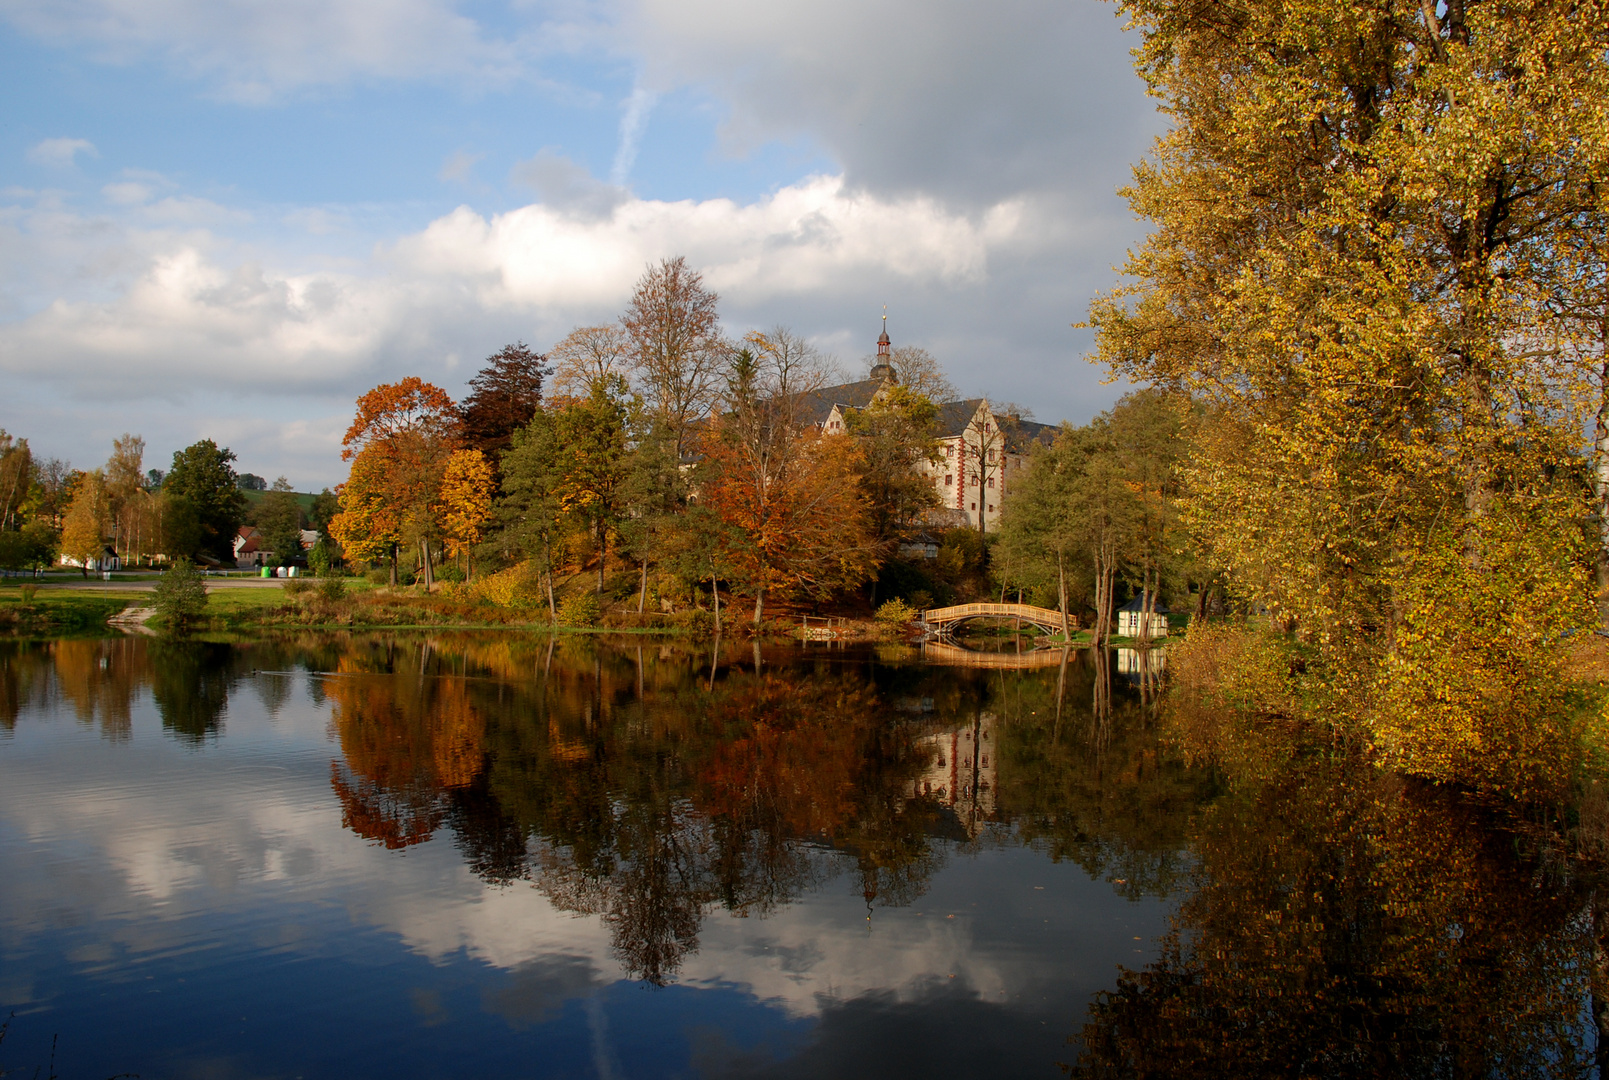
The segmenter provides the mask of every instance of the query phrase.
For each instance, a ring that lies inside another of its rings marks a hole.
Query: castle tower
[[[898,379],[897,374],[891,363],[891,344],[887,329],[887,317],[885,308],[882,331],[878,339],[875,362],[870,372],[869,378],[897,384]]]

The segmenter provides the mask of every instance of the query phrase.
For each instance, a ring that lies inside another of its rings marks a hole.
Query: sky
[[[1088,357],[1092,335],[1075,327],[1145,230],[1117,192],[1164,125],[1132,68],[1133,37],[1104,0],[809,0],[461,0],[0,0],[0,427],[29,439],[35,454],[94,468],[124,431],[145,436],[149,467],[201,437],[234,449],[238,468],[312,491],[345,478],[338,445],[360,392],[414,374],[459,396],[485,358],[516,339],[544,351],[574,327],[617,318],[647,264],[680,254],[705,275],[730,333],[785,324],[858,374],[887,310],[891,338],[932,351],[962,393],[1025,404],[1041,422],[1085,421],[1122,393]]]

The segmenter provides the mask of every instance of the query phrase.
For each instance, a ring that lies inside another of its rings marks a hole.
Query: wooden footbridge
[[[1035,626],[1049,633],[1059,633],[1063,625],[1060,611],[1024,604],[973,603],[927,610],[922,613],[922,621],[930,632],[942,636],[949,634],[957,625],[975,619],[989,619],[1015,621]]]

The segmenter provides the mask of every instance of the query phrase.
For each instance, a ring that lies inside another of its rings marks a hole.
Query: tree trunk
[[[598,527],[598,555],[599,559],[597,593],[600,598],[603,597],[605,580],[605,566],[607,551],[607,535],[605,527],[600,520]]]
[[[762,586],[757,588],[756,593],[754,613],[754,625],[757,629],[761,624],[763,609],[763,600],[764,588]]]
[[[550,619],[553,626],[557,626],[556,604],[553,586],[552,564],[549,540],[545,537],[543,542],[544,564],[544,576],[547,596],[550,608]]]
[[[424,579],[424,587],[427,594],[431,591],[433,581],[432,564],[428,540],[421,540],[420,545],[422,570]]]
[[[715,631],[718,638],[721,631],[720,610],[720,603],[718,587],[718,579],[712,570],[712,591],[714,615]]]
[[[645,610],[646,595],[648,579],[649,560],[645,557],[642,561],[641,580],[638,614],[643,614]]]
[[[394,543],[390,545],[390,574],[389,583],[391,587],[395,588],[398,583],[398,545]]]
[[[1070,623],[1068,613],[1068,600],[1063,553],[1059,550],[1057,554],[1058,564],[1058,594],[1062,633],[1066,642],[1070,643],[1071,639]]]

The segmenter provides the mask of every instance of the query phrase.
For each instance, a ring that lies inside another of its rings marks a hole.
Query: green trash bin
[[[273,571],[271,567],[263,566],[260,573],[260,577],[265,578],[269,578],[273,576]]]

